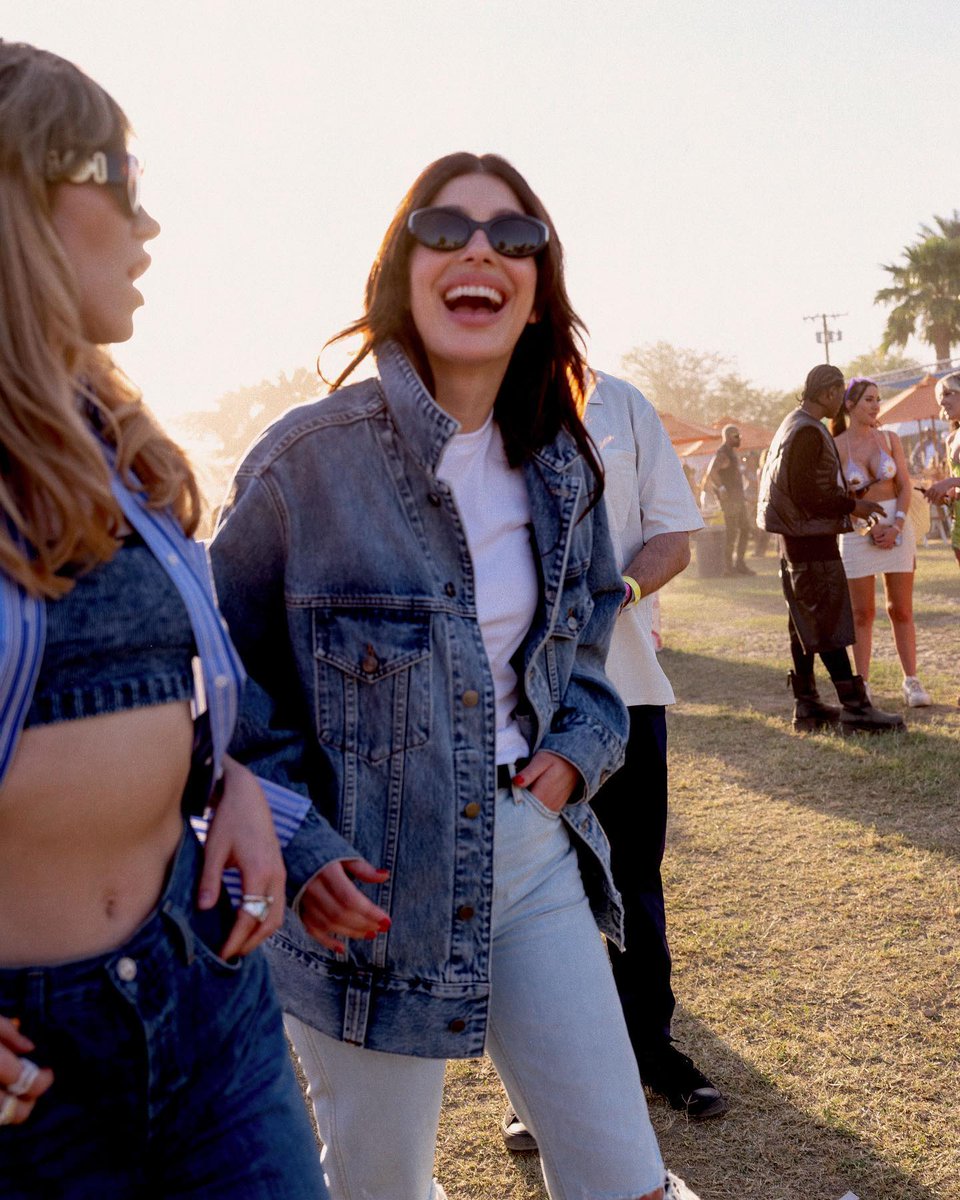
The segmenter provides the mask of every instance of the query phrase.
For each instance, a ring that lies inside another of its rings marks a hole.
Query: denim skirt
[[[24,1124],[0,1127],[0,1193],[8,1200],[57,1197],[66,1200],[191,1197],[266,1200],[277,1197],[316,1200],[327,1197],[312,1129],[290,1062],[266,962],[260,951],[227,963],[216,954],[234,917],[228,903],[200,914],[194,900],[203,851],[187,826],[156,910],[121,948],[89,959],[35,968],[0,969],[0,1014],[20,1018],[22,1031],[37,1045],[30,1058],[54,1071],[54,1082]]]

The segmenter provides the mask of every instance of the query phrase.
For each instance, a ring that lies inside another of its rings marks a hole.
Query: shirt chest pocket
[[[363,613],[316,610],[313,615],[316,731],[320,742],[374,764],[426,743],[430,736],[431,714],[431,689],[430,614]]]

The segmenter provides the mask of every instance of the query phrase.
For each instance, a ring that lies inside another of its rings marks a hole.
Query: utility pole
[[[826,363],[830,364],[829,347],[830,342],[842,340],[842,330],[831,330],[828,326],[828,320],[834,320],[849,314],[845,313],[819,313],[809,316],[804,316],[803,320],[822,321],[822,331],[816,331],[816,342],[824,345]]]

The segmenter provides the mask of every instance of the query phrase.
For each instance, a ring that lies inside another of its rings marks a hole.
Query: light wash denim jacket
[[[322,815],[371,863],[389,870],[390,880],[367,891],[392,917],[392,929],[370,941],[351,941],[346,955],[333,954],[311,940],[292,913],[269,949],[274,976],[285,1009],[331,1036],[379,1050],[435,1057],[469,1057],[483,1052],[489,994],[494,805],[496,787],[494,687],[475,611],[473,570],[465,534],[451,491],[435,475],[442,450],[459,426],[437,406],[398,347],[388,343],[378,356],[379,376],[287,413],[261,437],[240,468],[211,550],[220,603],[250,677],[232,751],[259,773],[309,793]],[[582,521],[589,494],[587,471],[573,440],[564,433],[524,465],[541,593],[532,626],[515,660],[523,692],[518,718],[532,749],[552,750],[578,767],[583,786],[563,811],[599,927],[622,941],[622,913],[609,871],[609,847],[587,800],[619,765],[627,726],[625,710],[602,668],[623,591],[601,503]]]

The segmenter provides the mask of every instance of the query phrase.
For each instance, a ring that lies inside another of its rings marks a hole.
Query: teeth
[[[445,303],[450,304],[462,298],[480,298],[489,300],[492,304],[498,308],[504,304],[504,295],[493,287],[478,285],[459,285],[448,290],[443,296]]]

